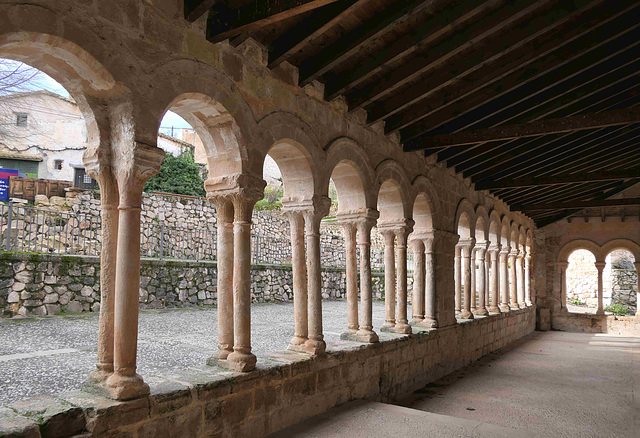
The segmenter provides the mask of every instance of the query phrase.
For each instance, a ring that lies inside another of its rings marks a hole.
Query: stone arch
[[[282,200],[283,204],[292,203],[297,204],[307,202],[311,202],[315,193],[314,181],[316,180],[310,156],[307,150],[299,143],[291,139],[282,139],[275,142],[268,153],[274,160],[280,169],[282,176],[284,188],[284,194]]]
[[[435,189],[427,177],[423,175],[419,175],[412,180],[413,196],[413,210],[412,217],[415,222],[414,230],[426,228],[445,229],[441,219],[442,211],[438,195]]]
[[[533,234],[530,228],[526,230],[526,235],[525,248],[527,252],[529,255],[533,255],[534,251],[534,241]]]
[[[378,165],[376,169],[378,190],[377,207],[380,213],[380,222],[398,222],[404,219],[410,219],[412,215],[411,206],[409,202],[410,190],[410,183],[402,167],[396,162],[390,159],[384,161]]]
[[[600,249],[600,260],[604,261],[606,258],[612,251],[621,249],[629,251],[633,255],[635,262],[640,262],[640,245],[630,240],[626,239],[614,239],[604,244]]]
[[[334,180],[338,194],[338,213],[343,214],[362,213],[369,209],[375,209],[377,194],[373,185],[375,180],[372,167],[362,148],[351,139],[344,137],[332,142],[327,148],[327,157],[324,175],[321,185],[323,195],[327,195],[330,178]]]
[[[500,236],[500,242],[504,250],[510,249],[511,242],[510,237],[511,223],[507,215],[503,215],[500,228],[501,233]]]
[[[501,222],[500,217],[496,210],[492,210],[489,216],[489,240],[493,246],[501,243],[501,227],[502,223]]]
[[[458,205],[456,213],[454,226],[457,233],[460,237],[460,239],[468,239],[475,236],[475,225],[476,221],[475,212],[472,204],[466,199],[462,199]]]
[[[475,235],[476,242],[489,241],[489,229],[490,223],[489,216],[485,207],[480,204],[476,209],[476,216]]]
[[[563,246],[559,252],[557,260],[559,262],[568,262],[568,259],[571,254],[572,253],[577,250],[582,249],[586,250],[592,253],[597,261],[604,261],[604,259],[600,259],[600,249],[599,245],[594,242],[590,240],[584,239],[578,239],[569,242]]]
[[[511,224],[510,235],[510,243],[511,251],[515,251],[519,250],[519,245],[520,241],[519,234],[519,226],[517,222],[512,220]]]
[[[526,229],[524,225],[520,225],[519,230],[519,249],[523,251],[526,251]]]

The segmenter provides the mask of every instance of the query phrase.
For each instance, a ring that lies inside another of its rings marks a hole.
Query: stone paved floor
[[[43,394],[50,394],[77,389],[95,367],[97,351],[98,314],[83,314],[27,319],[0,320],[0,406],[16,400]],[[217,314],[215,308],[147,310],[140,313],[139,330],[138,371],[144,378],[162,372],[203,365],[217,344]],[[252,339],[253,349],[256,354],[285,350],[294,332],[293,304],[253,304],[252,309]],[[326,340],[337,340],[346,326],[347,316],[346,301],[325,301],[323,305],[323,318]],[[374,329],[378,329],[384,321],[384,302],[374,300],[373,307]]]

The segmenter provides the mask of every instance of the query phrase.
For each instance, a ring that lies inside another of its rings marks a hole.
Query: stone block
[[[40,396],[35,398],[14,402],[8,406],[20,414],[38,423],[40,428],[41,436],[49,438],[59,438],[71,436],[82,432],[85,428],[85,420],[83,411],[78,407],[74,406],[67,402],[51,396]]]
[[[66,307],[66,311],[70,312],[71,313],[81,313],[83,310],[83,306],[81,302],[77,301],[73,300],[75,301],[70,301]]]
[[[41,436],[38,424],[34,421],[18,414],[11,409],[4,407],[0,407],[0,436],[7,438],[40,438]]]

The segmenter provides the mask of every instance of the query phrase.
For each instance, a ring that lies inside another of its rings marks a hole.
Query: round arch
[[[403,168],[396,162],[390,159],[382,161],[376,168],[377,185],[378,189],[377,208],[380,213],[380,222],[397,222],[404,219],[411,219],[412,215],[412,207],[409,201],[411,189],[409,181]]]
[[[489,216],[485,207],[480,204],[476,209],[476,214],[475,237],[477,242],[489,241],[489,231],[490,223]]]
[[[418,175],[412,182],[413,193],[412,198],[413,208],[412,217],[415,222],[414,230],[420,228],[423,222],[425,228],[445,229],[441,219],[442,211],[439,198],[435,189],[427,177],[423,175]],[[422,214],[422,220],[417,216]]]
[[[591,252],[594,256],[597,261],[603,261],[605,260],[600,258],[600,253],[601,253],[599,245],[594,242],[590,240],[584,239],[578,239],[567,243],[563,246],[559,252],[557,260],[559,262],[568,262],[569,257],[574,251],[582,249]]]
[[[501,222],[499,214],[494,210],[492,210],[489,216],[489,240],[493,246],[501,243]]]
[[[600,254],[601,260],[605,260],[608,255],[613,251],[622,249],[629,251],[633,255],[635,262],[640,262],[640,245],[639,245],[632,241],[627,239],[616,239],[608,242],[603,245],[600,249]]]
[[[475,236],[475,226],[476,220],[474,208],[470,201],[463,199],[459,203],[456,212],[454,227],[461,239],[468,239]]]
[[[294,140],[288,139],[282,139],[275,142],[267,154],[272,157],[278,166],[281,172],[284,188],[283,203],[300,203],[306,201],[312,201],[315,191],[314,181],[316,180],[308,151],[299,143]]]

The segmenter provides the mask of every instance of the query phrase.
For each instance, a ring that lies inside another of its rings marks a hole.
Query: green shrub
[[[176,157],[168,152],[158,173],[150,179],[145,186],[145,191],[153,191],[170,193],[182,195],[203,197],[206,194],[204,188],[204,182],[201,176],[200,168],[194,160],[193,154],[188,151]]]
[[[578,298],[570,298],[568,302],[574,305],[581,306],[585,306],[586,304],[587,303],[583,302]]]
[[[631,308],[625,305],[619,304],[614,304],[607,306],[603,309],[607,312],[609,312],[617,316],[633,315],[634,313]]]

